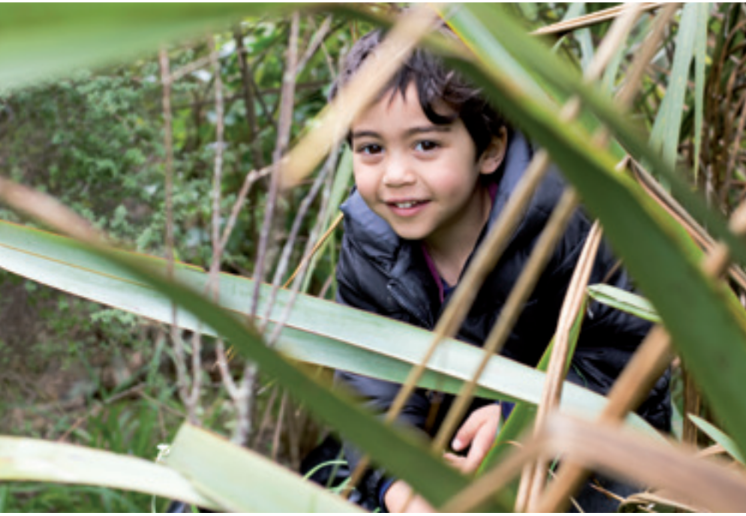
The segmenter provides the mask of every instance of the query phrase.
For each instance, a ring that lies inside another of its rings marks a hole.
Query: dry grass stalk
[[[620,422],[623,417],[643,400],[658,378],[669,364],[672,357],[670,349],[670,338],[662,327],[656,326],[651,331],[618,378],[608,396],[608,402],[598,420],[606,424],[616,421]],[[586,470],[567,459],[561,465],[554,480],[548,487],[536,506],[536,510],[542,512],[554,512],[563,510],[569,497],[578,489],[586,477]]]
[[[283,286],[283,288],[287,288],[301,271],[305,268],[316,253],[324,244],[337,228],[343,219],[343,213],[340,212],[332,222],[326,231],[315,243],[309,252],[304,255],[298,266]]]
[[[670,493],[663,490],[657,490],[654,492],[637,493],[628,497],[621,502],[620,507],[636,505],[638,510],[644,510],[650,513],[658,513],[652,508],[647,508],[650,506],[661,505],[675,508],[679,512],[701,513],[708,512],[706,508],[702,507],[694,507],[690,502],[679,499],[675,499]]]
[[[558,407],[562,390],[562,383],[565,377],[566,371],[565,365],[569,354],[569,335],[572,326],[582,308],[586,289],[598,249],[601,242],[602,231],[597,220],[593,225],[585,243],[574,272],[561,310],[555,335],[555,340],[550,359],[543,394],[539,405],[534,428],[537,434],[546,422],[547,416]],[[544,485],[544,481],[548,467],[548,460],[540,456],[533,472],[533,478],[529,477],[529,485],[527,506],[530,512],[538,500]]]
[[[600,422],[591,424],[564,416],[553,415],[547,426],[546,448],[548,452],[571,457],[573,461],[582,463],[586,466],[637,483],[643,483],[665,489],[690,500],[696,505],[718,512],[741,512],[746,506],[746,478],[742,473],[731,470],[721,464],[696,458],[692,450],[677,445],[661,446],[659,441]],[[630,457],[645,457],[644,461],[630,460]]]
[[[653,26],[638,52],[636,54],[626,76],[624,85],[620,90],[615,100],[621,108],[625,108],[629,106],[637,91],[643,75],[648,65],[657,51],[660,43],[662,41],[666,27],[674,14],[681,4],[668,4],[657,16]]]
[[[104,235],[96,230],[88,221],[71,210],[54,198],[48,195],[0,176],[0,199],[14,210],[27,216],[60,233],[94,245],[104,243]]]
[[[621,5],[574,18],[570,20],[562,21],[536,30],[531,34],[536,35],[559,35],[576,30],[593,26],[619,17],[626,9],[628,5]],[[638,5],[641,12],[655,10],[665,4],[661,3],[642,3]]]

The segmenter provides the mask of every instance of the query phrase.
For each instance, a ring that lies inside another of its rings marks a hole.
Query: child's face
[[[448,125],[435,125],[427,117],[421,107],[415,85],[410,83],[404,98],[399,92],[392,98],[389,93],[357,117],[351,126],[354,176],[358,190],[369,207],[386,221],[400,237],[441,246],[445,243],[463,241],[465,233],[479,233],[485,220],[485,203],[490,202],[478,176],[495,171],[502,159],[506,140],[497,140],[478,159],[475,145],[462,121],[458,119]],[[444,106],[438,112],[446,116],[449,110]]]

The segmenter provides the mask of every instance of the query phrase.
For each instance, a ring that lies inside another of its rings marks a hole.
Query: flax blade
[[[56,443],[38,439],[0,436],[0,481],[31,481],[94,485],[135,491],[173,498],[214,510],[219,510],[223,507],[210,498],[200,494],[183,475],[167,467],[138,458],[64,443]]]
[[[178,431],[165,462],[169,466],[189,478],[196,489],[215,501],[228,510],[238,512],[294,512],[348,513],[363,512],[359,507],[307,480],[251,450],[240,447],[213,433],[186,423]]]
[[[430,343],[432,333],[393,320],[301,294],[298,299],[277,344],[277,349],[297,360],[401,383],[406,377],[410,367],[418,362]],[[0,221],[0,267],[60,290],[164,323],[172,323],[171,302],[131,272],[94,254],[65,237]],[[531,368],[502,357],[494,356],[479,383],[478,396],[526,401],[535,404],[539,402],[544,376]],[[419,386],[457,393],[481,359],[481,349],[450,339],[443,343],[431,362]],[[239,318],[244,316],[253,287],[252,280],[227,274],[220,274],[220,304]],[[599,412],[605,402],[602,396],[568,383],[562,406],[573,413],[591,417]],[[197,291],[204,291],[208,275],[198,268],[177,263],[175,277]],[[211,335],[216,332],[188,312],[177,311],[176,324],[181,327]],[[154,270],[165,271],[165,260],[118,250],[117,255]],[[277,321],[282,315],[289,300],[289,292],[281,288],[270,316],[270,321]],[[259,314],[263,312],[271,287],[265,284],[261,289]],[[655,432],[640,418],[634,415],[629,421],[633,426]]]

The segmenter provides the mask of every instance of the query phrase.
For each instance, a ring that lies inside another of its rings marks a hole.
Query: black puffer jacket
[[[438,287],[427,265],[419,242],[401,240],[384,220],[371,211],[355,191],[343,206],[345,230],[337,272],[339,302],[429,329],[434,327],[448,300],[441,303]],[[536,365],[554,333],[560,309],[576,263],[591,225],[583,210],[576,210],[563,237],[557,246],[502,350],[502,355],[528,365]],[[534,195],[526,212],[499,261],[487,278],[456,338],[481,347],[495,322],[564,188],[564,181],[556,170],[551,170]],[[599,393],[605,394],[651,327],[648,322],[594,302],[589,305],[568,378]],[[494,174],[498,189],[489,219],[480,241],[501,212],[532,157],[533,150],[523,137],[517,133],[512,136],[506,157],[500,169]],[[348,384],[364,399],[367,406],[379,413],[387,410],[398,390],[399,385],[339,371],[338,378]],[[655,427],[668,432],[670,425],[670,404],[668,396],[668,374],[659,381],[638,412]],[[629,290],[631,286],[626,271],[620,267],[614,268],[617,261],[605,241],[600,247],[589,284],[600,283],[611,273],[605,283]],[[413,394],[399,419],[424,430],[433,394],[421,390]],[[453,398],[446,395],[440,402],[439,417],[428,433],[434,435]],[[375,490],[382,472],[374,472],[368,477],[367,488]],[[345,445],[347,457],[353,463],[358,459],[355,450]],[[486,402],[476,399],[474,408]]]

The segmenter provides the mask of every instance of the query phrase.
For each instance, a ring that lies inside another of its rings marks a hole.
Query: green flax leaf
[[[704,105],[705,69],[707,56],[706,52],[707,42],[707,30],[709,19],[709,14],[710,4],[706,3],[697,4],[698,10],[694,55],[695,63],[695,83],[694,112],[695,123],[694,124],[694,167],[693,172],[695,185],[697,182],[700,163],[699,159],[701,151]]]
[[[661,151],[664,162],[671,167],[675,166],[686,92],[688,87],[689,72],[694,50],[694,42],[699,36],[698,23],[702,22],[706,25],[706,20],[699,19],[701,11],[699,4],[691,3],[684,6],[676,40],[676,51],[673,62],[670,79],[664,100],[654,123],[650,139],[652,147]]]
[[[165,460],[165,464],[181,473],[201,492],[228,510],[238,512],[331,513],[344,512],[349,513],[362,512],[360,508],[264,457],[253,451],[240,447],[213,433],[185,423],[179,430]]]
[[[305,295],[299,295],[275,348],[296,360],[402,383],[412,366],[418,363],[433,339],[430,332],[380,316]],[[164,323],[172,323],[171,303],[168,299],[128,270],[109,262],[76,245],[69,238],[0,221],[0,266],[12,272],[67,292]],[[504,398],[538,403],[544,376],[531,368],[499,356],[493,356],[479,383],[478,395],[487,398]],[[477,367],[483,354],[480,349],[448,338],[438,349],[420,386],[456,393]],[[219,304],[238,317],[244,317],[253,288],[252,280],[227,274],[220,274]],[[591,417],[601,409],[605,399],[576,385],[567,385],[563,405],[569,411]],[[198,268],[177,263],[174,276],[197,291],[204,292],[208,275]],[[178,310],[176,320],[178,327],[213,335],[217,332],[189,313]],[[142,266],[166,271],[165,260],[119,251],[119,255]],[[290,292],[281,288],[270,316],[271,325],[282,318],[290,298]],[[262,285],[258,313],[264,313],[271,286]],[[654,433],[640,417],[632,417],[630,424]]]
[[[627,291],[609,285],[601,284],[588,286],[587,291],[589,296],[597,302],[604,304],[654,323],[660,323],[661,321],[654,308],[650,302],[642,297]]]

